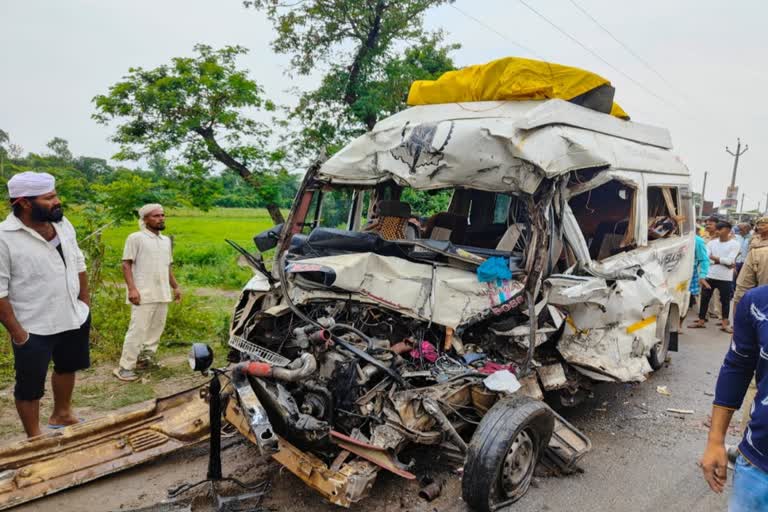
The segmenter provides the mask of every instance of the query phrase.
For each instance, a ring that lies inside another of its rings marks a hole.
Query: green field
[[[174,268],[176,276],[183,288],[196,287],[210,287],[226,289],[240,289],[251,276],[251,269],[238,267],[236,263],[238,253],[226,243],[224,239],[230,239],[250,251],[255,251],[252,237],[273,225],[265,209],[228,209],[220,208],[206,212],[184,209],[166,211],[166,235],[174,239]],[[105,230],[103,235],[106,247],[104,270],[106,278],[121,281],[120,266],[124,241],[129,234],[139,229],[136,222],[128,222]],[[78,212],[69,212],[69,216],[74,224],[78,224]]]

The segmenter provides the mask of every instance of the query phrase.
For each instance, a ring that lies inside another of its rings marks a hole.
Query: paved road
[[[696,463],[703,450],[707,429],[704,425],[709,415],[714,385],[728,342],[727,335],[713,329],[703,330],[687,330],[680,340],[680,351],[672,354],[669,366],[652,375],[648,381],[637,386],[604,386],[597,390],[592,406],[572,412],[569,419],[588,434],[594,445],[593,451],[583,462],[584,474],[566,479],[546,479],[512,510],[521,512],[570,510],[609,511],[720,511],[726,509],[726,499],[711,492],[701,477],[701,473]],[[682,417],[666,413],[668,407],[694,410],[694,415]],[[668,397],[656,393],[657,386],[666,386],[673,395]],[[603,406],[607,412],[594,411]],[[730,442],[737,443],[735,436]]]
[[[635,385],[603,385],[595,390],[595,396],[578,409],[567,411],[566,417],[591,437],[594,447],[582,464],[585,473],[571,477],[540,479],[522,500],[508,510],[515,512],[563,511],[691,511],[704,512],[725,510],[726,498],[709,491],[696,464],[703,448],[714,382],[728,342],[727,335],[714,330],[693,330],[681,336],[681,351],[672,355],[671,363],[644,383]],[[172,485],[202,477],[205,473],[205,450],[199,450],[126,472],[19,508],[19,512],[43,510],[80,511],[86,506],[92,512],[146,507],[163,499],[166,489]],[[341,510],[320,502],[318,496],[289,473],[258,457],[252,447],[240,444],[225,451],[225,472],[252,481],[270,475],[273,487],[265,504],[272,510],[308,510],[328,512]],[[447,472],[437,473],[446,480],[442,496],[428,504],[417,496],[419,486],[382,473],[371,496],[353,509],[366,512],[411,511],[467,511],[461,499],[459,479]],[[665,412],[668,407],[695,410],[693,415],[680,417]],[[656,386],[666,386],[673,396],[663,396],[656,392]]]

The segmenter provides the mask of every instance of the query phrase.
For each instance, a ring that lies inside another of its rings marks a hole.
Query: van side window
[[[680,211],[677,213],[683,217],[681,224],[682,224],[683,234],[687,235],[688,234],[695,230],[695,218],[693,212],[693,194],[691,190],[688,186],[682,186],[679,188],[680,202]]]
[[[595,188],[572,197],[568,202],[574,214],[589,248],[590,255],[593,260],[599,261],[616,254],[632,249],[636,246],[635,229],[637,216],[636,195],[636,190],[629,186],[616,180],[612,180]]]
[[[678,191],[676,187],[670,187],[648,186],[648,239],[650,243],[656,240],[677,236],[682,233],[682,222],[686,216],[681,215],[679,196]]]

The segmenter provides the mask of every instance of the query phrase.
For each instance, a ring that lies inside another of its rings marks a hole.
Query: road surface
[[[569,477],[538,479],[525,498],[508,509],[514,512],[564,511],[589,511],[594,512],[684,510],[703,512],[725,510],[727,497],[713,494],[703,481],[697,462],[704,445],[715,380],[728,343],[727,335],[711,328],[706,330],[687,330],[680,338],[680,352],[672,354],[670,364],[641,384],[600,385],[588,401],[576,409],[567,410],[563,415],[591,438],[594,450],[581,462],[585,473]],[[198,449],[116,475],[18,508],[18,512],[53,510],[60,512],[131,510],[169,510],[159,505],[169,487],[204,477],[207,462],[205,449]],[[224,452],[225,474],[233,474],[247,481],[269,478],[273,486],[263,504],[270,510],[293,510],[336,511],[341,510],[321,502],[319,497],[292,475],[274,463],[260,459],[251,446],[235,443]],[[408,511],[467,511],[461,499],[459,478],[447,470],[435,470],[435,476],[446,481],[442,495],[430,504],[418,497],[418,483],[404,481],[383,472],[370,497],[352,509],[367,512]],[[692,416],[667,413],[667,408],[694,410]],[[672,396],[656,393],[657,386],[666,386]],[[429,459],[417,461],[429,466]]]

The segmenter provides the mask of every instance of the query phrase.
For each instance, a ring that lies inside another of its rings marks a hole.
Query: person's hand
[[[176,288],[174,288],[174,300],[177,304],[181,303],[182,297],[182,293],[180,288],[178,287]]]
[[[131,304],[136,305],[140,305],[140,296],[139,291],[135,288],[129,288],[128,293],[128,299]]]
[[[19,330],[14,332],[10,333],[12,343],[18,347],[25,345],[29,339],[29,333],[21,328]]]
[[[717,493],[722,493],[724,489],[727,478],[727,466],[728,462],[727,455],[724,443],[709,442],[701,459],[700,463],[705,479],[712,490]]]
[[[710,284],[705,280],[707,279],[700,279],[700,283],[702,287],[707,289],[711,289],[711,288]]]

